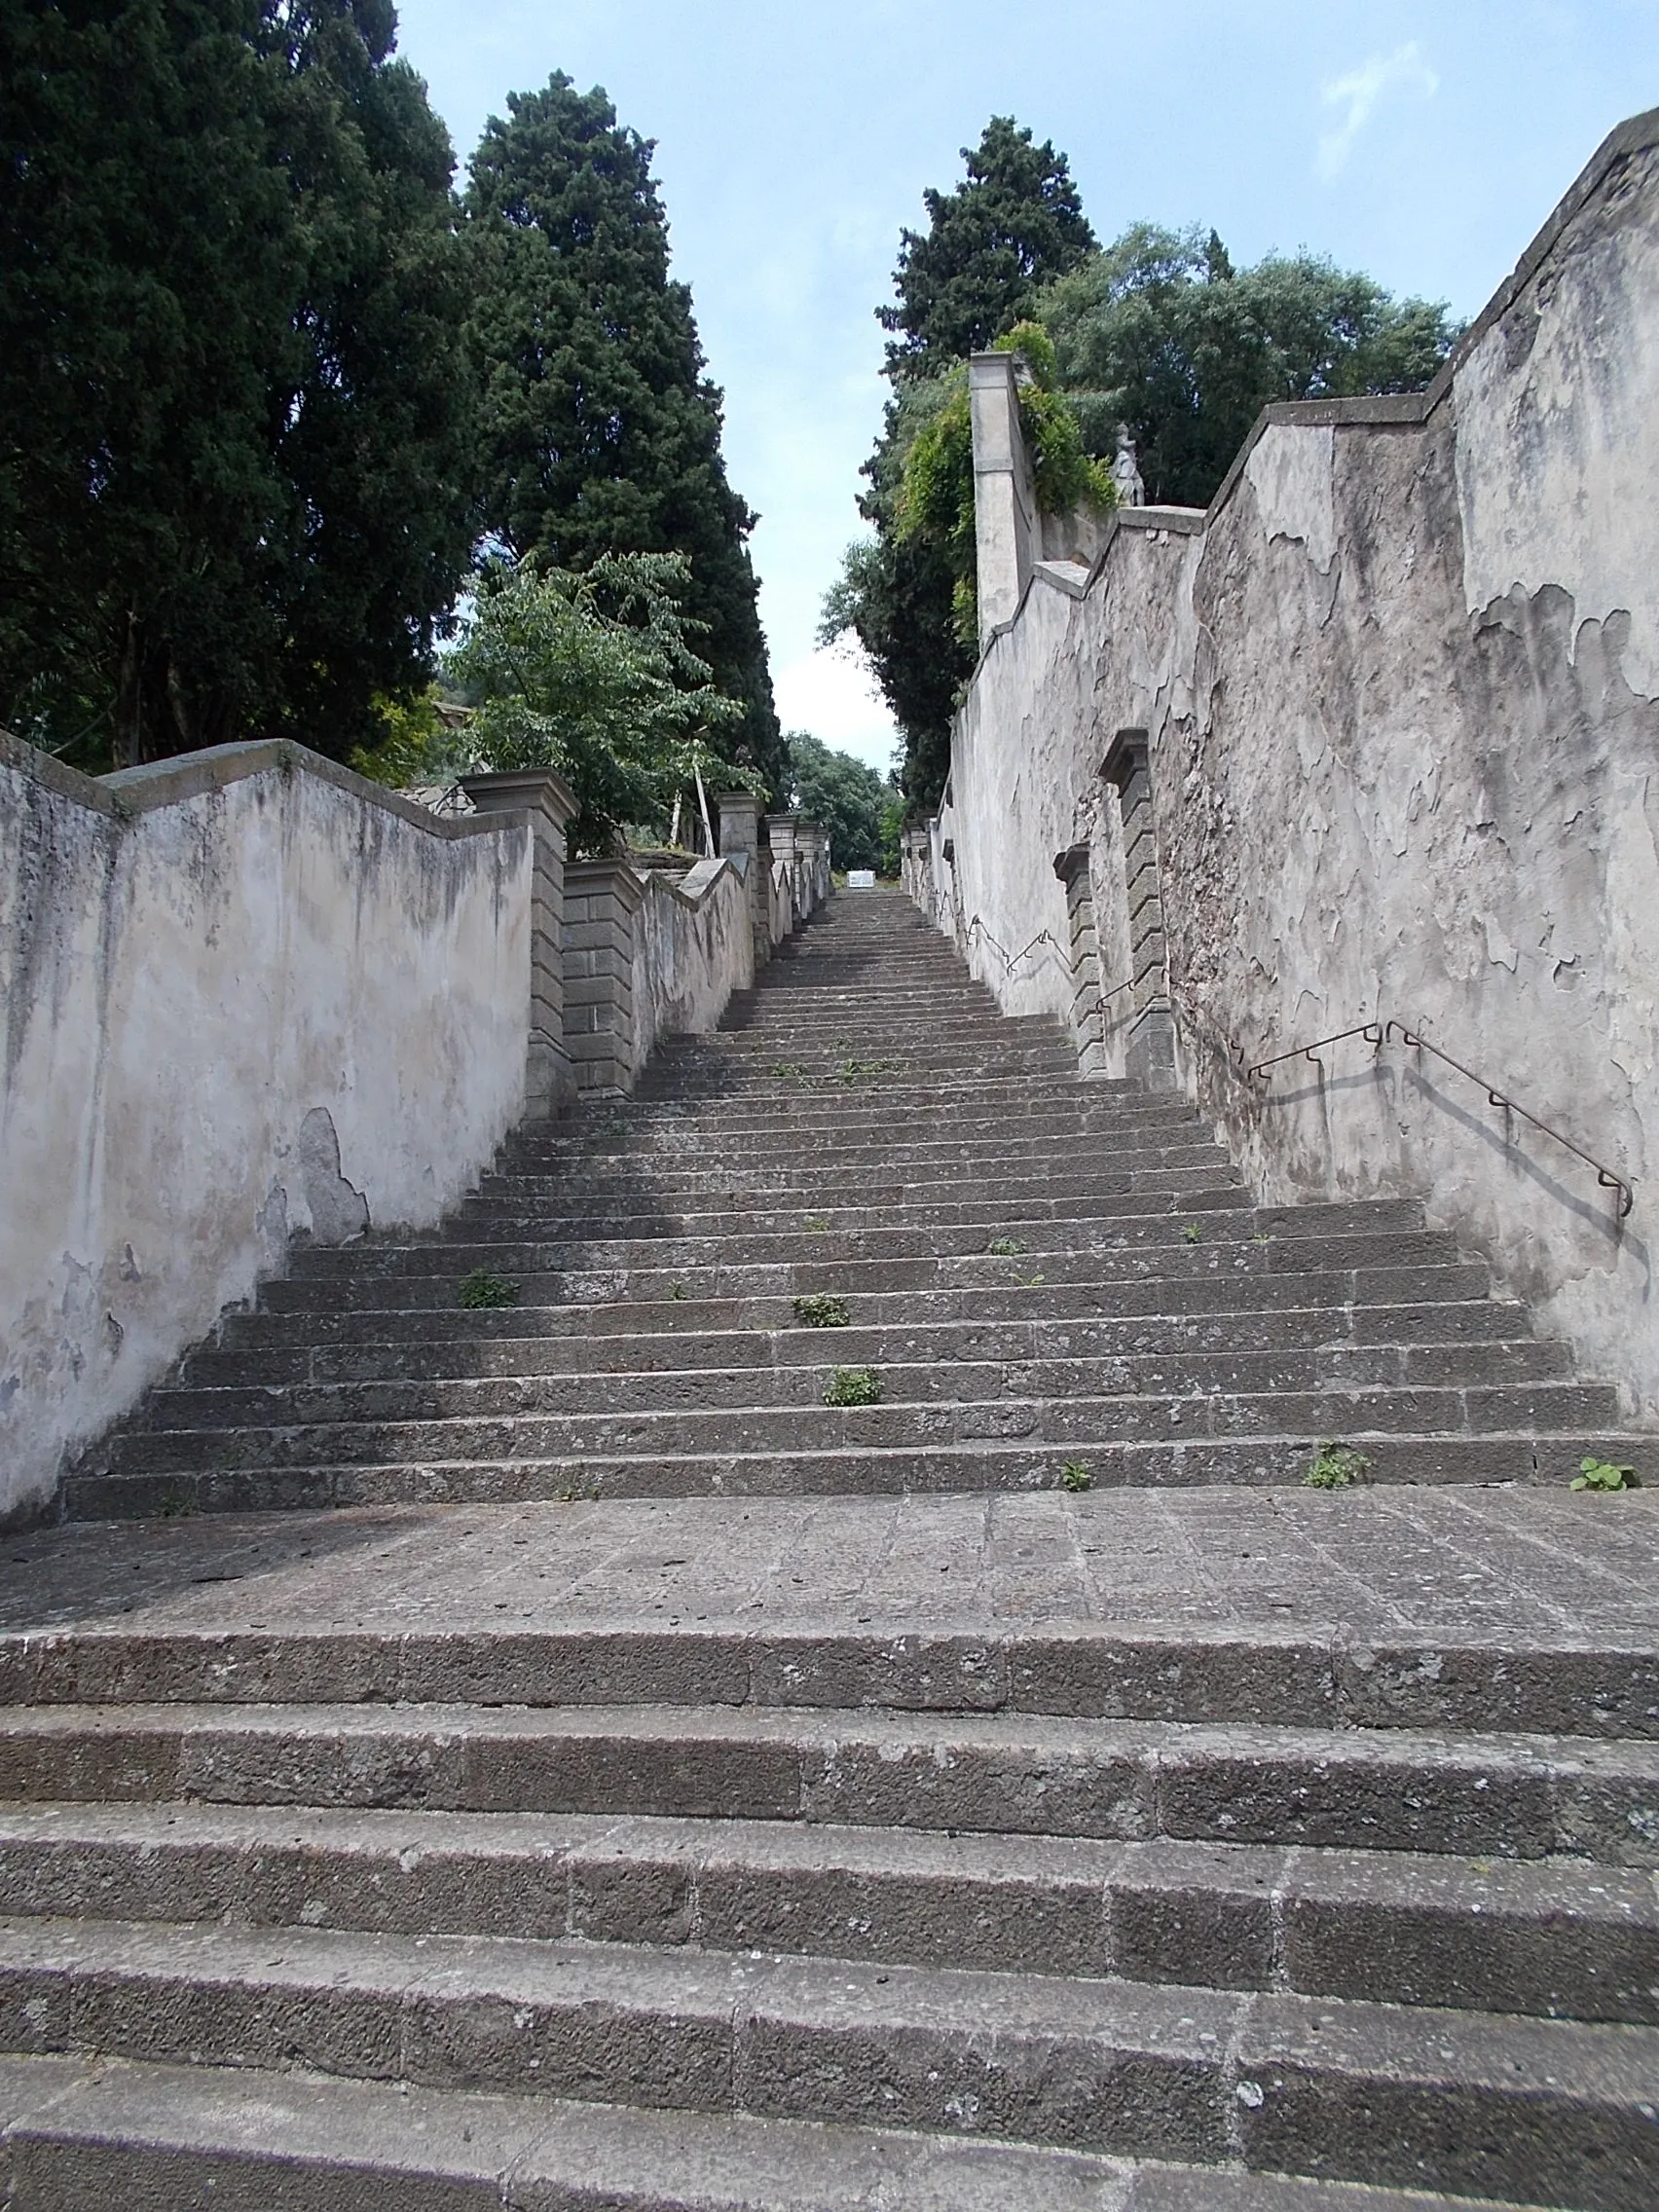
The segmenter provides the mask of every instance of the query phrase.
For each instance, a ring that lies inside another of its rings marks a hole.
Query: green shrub
[[[1370,1473],[1371,1463],[1369,1456],[1349,1446],[1326,1442],[1320,1445],[1313,1462],[1305,1478],[1305,1487],[1332,1491],[1352,1486],[1365,1480]]]
[[[882,1380],[876,1371],[868,1368],[836,1366],[830,1373],[824,1391],[824,1404],[831,1406],[863,1406],[877,1403],[883,1395]]]
[[[850,1317],[847,1304],[844,1299],[829,1294],[809,1294],[793,1299],[793,1310],[797,1321],[807,1327],[828,1328],[848,1326]]]
[[[1639,1487],[1639,1480],[1633,1467],[1602,1460],[1587,1455],[1580,1462],[1580,1473],[1572,1479],[1568,1487],[1572,1492],[1617,1493]]]
[[[479,1267],[462,1278],[458,1289],[458,1304],[464,1309],[504,1309],[516,1306],[520,1293],[517,1283]]]

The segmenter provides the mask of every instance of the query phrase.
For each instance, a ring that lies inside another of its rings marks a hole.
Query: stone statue
[[[1116,451],[1112,464],[1112,476],[1119,507],[1145,505],[1145,486],[1140,472],[1134,445],[1126,424],[1118,425]]]

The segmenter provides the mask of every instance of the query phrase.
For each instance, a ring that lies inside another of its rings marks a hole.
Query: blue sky
[[[1438,5],[1263,0],[988,5],[985,0],[731,0],[713,6],[647,0],[402,0],[400,49],[421,72],[464,162],[488,115],[562,67],[583,88],[602,83],[625,123],[653,139],[678,276],[691,285],[710,371],[726,391],[725,454],[733,483],[763,517],[752,543],[783,719],[886,766],[892,727],[855,659],[813,651],[818,606],[857,524],[857,471],[880,423],[882,336],[871,312],[889,293],[900,227],[920,222],[923,187],[952,185],[990,113],[1011,113],[1068,154],[1091,224],[1104,240],[1134,219],[1216,226],[1236,262],[1303,245],[1467,315],[1479,311],[1608,129],[1659,99],[1659,0],[1440,0]]]

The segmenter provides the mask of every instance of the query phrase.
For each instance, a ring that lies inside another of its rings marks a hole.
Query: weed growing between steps
[[[458,1303],[461,1308],[471,1309],[499,1309],[516,1306],[520,1296],[519,1284],[509,1279],[496,1274],[480,1266],[462,1278],[458,1289]]]
[[[1202,1230],[1201,1225],[1195,1223],[1186,1224],[1181,1232],[1184,1241],[1191,1245],[1197,1245],[1202,1241]]]
[[[830,1226],[829,1217],[821,1214],[804,1216],[803,1227],[806,1232],[814,1234],[828,1233]]]
[[[1641,1487],[1634,1467],[1602,1460],[1592,1456],[1585,1456],[1580,1462],[1580,1473],[1570,1481],[1568,1487],[1572,1492],[1618,1493]]]
[[[824,1393],[824,1404],[844,1407],[869,1405],[879,1402],[883,1395],[883,1384],[879,1374],[870,1368],[838,1366],[831,1370]]]
[[[820,1328],[843,1327],[849,1325],[850,1315],[846,1300],[828,1294],[808,1294],[793,1299],[793,1310],[797,1321],[804,1326]]]
[[[1323,1442],[1304,1481],[1306,1487],[1327,1491],[1335,1491],[1363,1483],[1370,1475],[1371,1461],[1366,1455],[1351,1447],[1339,1443]]]
[[[986,1248],[988,1255],[996,1257],[1014,1257],[1024,1254],[1028,1248],[1022,1240],[1011,1237],[999,1237],[990,1241]]]
[[[1092,1488],[1093,1476],[1087,1463],[1076,1459],[1068,1459],[1063,1464],[1060,1480],[1061,1488],[1070,1493],[1078,1493],[1088,1492]]]

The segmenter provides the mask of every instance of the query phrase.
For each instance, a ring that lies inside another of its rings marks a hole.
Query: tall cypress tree
[[[470,550],[471,382],[461,338],[466,298],[447,140],[412,72],[391,56],[394,18],[387,0],[44,0],[0,11],[0,718],[95,765],[147,758],[243,734],[289,732],[342,756],[371,733],[373,693],[415,686]]]
[[[720,452],[721,393],[706,377],[687,287],[671,279],[666,218],[649,166],[654,145],[619,124],[603,90],[580,93],[558,72],[541,92],[510,96],[508,120],[491,119],[472,162],[467,199],[479,270],[472,334],[484,374],[483,476],[486,525],[516,556],[539,555],[564,568],[583,568],[607,552],[685,552],[692,566],[684,611],[707,628],[693,640],[721,691],[745,703],[745,719],[718,738],[722,751],[760,769],[780,792],[788,779],[746,540],[756,519],[727,482]]]

